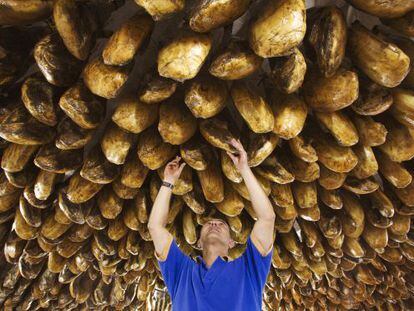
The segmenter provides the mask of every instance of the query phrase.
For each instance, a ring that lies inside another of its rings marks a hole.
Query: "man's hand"
[[[155,247],[155,254],[158,260],[165,260],[172,242],[173,237],[166,228],[166,226],[169,208],[169,204],[172,193],[171,189],[166,187],[161,187],[156,197],[149,217],[148,228]],[[186,163],[184,162],[179,164],[181,157],[176,156],[176,158],[167,164],[164,170],[164,180],[174,185],[178,179]]]
[[[164,181],[166,181],[174,185],[180,176],[181,173],[183,169],[186,164],[184,161],[179,166],[179,162],[181,158],[180,156],[176,156],[174,160],[170,161],[166,166],[164,170]]]
[[[251,239],[253,243],[262,255],[264,256],[268,254],[274,242],[274,232],[275,218],[276,216],[272,204],[254,175],[248,164],[247,154],[239,140],[232,139],[229,143],[237,149],[237,154],[233,154],[227,151],[227,153],[241,174],[248,190],[252,206],[258,218],[254,225],[251,234]]]
[[[226,151],[228,155],[231,159],[238,170],[240,172],[242,172],[249,168],[247,154],[244,148],[239,139],[237,140],[233,138],[228,142],[237,149],[237,153],[233,154],[228,151]]]

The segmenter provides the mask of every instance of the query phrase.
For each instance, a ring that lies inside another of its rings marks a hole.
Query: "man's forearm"
[[[243,179],[248,190],[249,194],[252,204],[252,206],[257,215],[258,219],[275,219],[275,214],[272,205],[268,197],[264,191],[262,187],[254,175],[254,174],[250,168],[247,168],[240,172]]]
[[[171,189],[167,187],[161,186],[159,191],[154,202],[149,218],[148,226],[149,228],[154,227],[165,227],[167,223],[170,201],[172,193]]]

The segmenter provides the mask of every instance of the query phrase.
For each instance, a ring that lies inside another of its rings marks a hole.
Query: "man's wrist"
[[[244,167],[239,170],[239,172],[242,176],[247,175],[251,172],[251,168],[249,166],[245,166],[247,167]]]
[[[162,182],[162,186],[164,186],[171,189],[171,191],[174,187],[174,183],[171,181],[167,179],[164,179]]]
[[[164,181],[170,183],[174,185],[176,181],[170,178],[165,178],[161,181]]]

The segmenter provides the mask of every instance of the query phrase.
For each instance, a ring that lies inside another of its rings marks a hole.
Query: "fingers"
[[[243,145],[242,144],[240,140],[241,139],[237,139],[238,144],[238,148],[237,148],[238,150],[241,154],[246,152]]]
[[[228,154],[228,155],[232,160],[234,163],[237,159],[237,157],[233,155],[233,154],[228,151],[225,152]]]
[[[168,165],[171,166],[173,165],[174,166],[178,165],[179,161],[180,161],[181,157],[177,155],[174,159],[169,162]]]
[[[234,138],[232,138],[231,141],[230,141],[233,146],[239,151],[243,151],[244,149],[240,141],[240,139],[237,139],[237,140]]]
[[[180,161],[181,157],[177,155],[174,159],[174,160],[171,161],[177,163]]]
[[[179,167],[179,168],[180,174],[181,172],[184,168],[186,164],[186,162],[185,162],[181,163],[181,165]]]
[[[167,166],[172,167],[177,165],[177,163],[172,161],[168,163]]]
[[[168,168],[171,169],[175,170],[178,166],[177,164],[173,163],[171,164],[170,165],[169,163]]]
[[[179,171],[181,174],[181,172],[186,164],[183,160],[183,162],[180,166],[179,163],[180,159],[181,161],[181,157],[177,155],[176,157],[167,164],[168,169],[175,171]]]

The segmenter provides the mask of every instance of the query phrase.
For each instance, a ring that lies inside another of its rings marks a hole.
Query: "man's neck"
[[[207,245],[203,248],[202,255],[203,259],[205,262],[208,268],[212,267],[211,266],[217,258],[219,256],[228,256],[228,248],[227,248],[223,245],[216,243]]]

